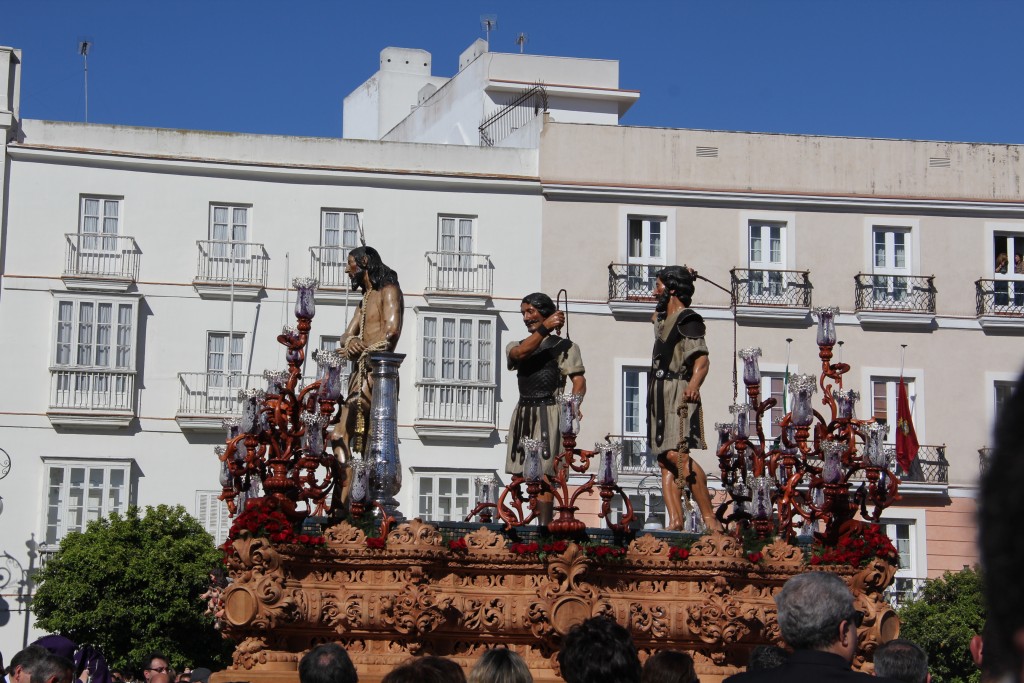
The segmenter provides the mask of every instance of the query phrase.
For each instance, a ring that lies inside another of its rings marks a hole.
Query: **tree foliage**
[[[902,623],[900,636],[919,644],[928,654],[930,671],[933,683],[978,683],[980,675],[971,658],[969,644],[972,637],[982,632],[986,620],[981,576],[978,570],[966,568],[959,572],[946,572],[942,578],[927,582],[920,594],[897,612]]]
[[[122,516],[117,513],[90,523],[84,533],[70,533],[37,577],[39,584],[32,604],[39,628],[100,648],[111,666],[135,668],[146,654],[155,651],[166,654],[174,667],[187,664],[217,668],[227,663],[228,647],[214,627],[212,618],[204,615],[206,604],[200,597],[209,585],[208,573],[220,564],[222,555],[199,522],[187,514],[182,506],[147,507],[143,516],[134,505]]]

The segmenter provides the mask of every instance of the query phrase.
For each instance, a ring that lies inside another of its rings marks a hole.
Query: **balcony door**
[[[875,226],[872,232],[872,271],[873,275],[872,296],[874,302],[910,306],[909,287],[909,277],[911,273],[911,248],[910,229],[905,227]]]
[[[82,197],[81,201],[78,245],[75,262],[75,272],[82,274],[115,275],[121,272],[121,255],[118,244],[121,199]]]
[[[997,312],[1015,312],[1019,314],[1020,307],[1024,306],[1024,233],[999,233],[995,234],[994,251],[998,261],[994,270],[994,302]],[[1006,262],[998,262],[1001,256],[1006,256]]]
[[[243,333],[235,333],[229,337],[228,333],[210,332],[208,336],[207,355],[207,404],[205,412],[212,415],[233,413],[238,391],[242,386],[243,380],[242,376],[243,362],[244,337]]]
[[[360,230],[360,213],[351,211],[322,210],[319,264],[317,276],[322,286],[341,286],[349,284],[345,270],[349,252],[358,245]]]
[[[665,251],[664,244],[665,218],[659,217],[629,216],[627,227],[627,270],[626,274],[627,284],[626,299],[648,299],[653,296],[657,274],[665,265]]]
[[[439,220],[437,247],[437,288],[446,291],[473,291],[475,279],[474,248],[474,219],[466,217],[448,217],[442,216]]]
[[[212,271],[210,279],[218,281],[236,281],[249,282],[252,276],[252,265],[249,259],[249,235],[248,228],[249,220],[248,207],[213,205],[211,209],[209,260],[209,266]]]
[[[623,367],[622,372],[622,397],[621,410],[622,466],[626,468],[649,469],[656,469],[657,465],[654,461],[647,446],[647,397],[648,369],[644,367]]]
[[[750,221],[748,225],[748,243],[749,293],[752,303],[769,303],[776,302],[782,297],[784,284],[782,271],[786,269],[786,224],[781,222]]]

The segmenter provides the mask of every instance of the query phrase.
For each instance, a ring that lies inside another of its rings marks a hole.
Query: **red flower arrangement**
[[[754,552],[748,552],[746,555],[747,559],[752,563],[758,563],[762,561],[764,557],[762,551],[756,551]]]
[[[386,545],[386,538],[382,537],[367,537],[365,541],[367,548],[374,550],[384,549]]]
[[[616,559],[624,558],[626,554],[626,549],[622,547],[605,545],[589,545],[584,548],[588,556],[599,560]]]
[[[878,524],[863,524],[840,538],[836,546],[827,546],[817,543],[811,547],[810,565],[823,565],[846,564],[858,569],[871,559],[877,557],[897,567],[899,566],[899,555],[894,545]]]
[[[451,540],[448,543],[449,550],[456,552],[468,552],[468,547],[465,538],[460,538]]]
[[[304,534],[296,534],[293,524],[280,508],[278,501],[272,496],[247,500],[244,511],[235,518],[230,529],[227,539],[221,548],[227,553],[232,552],[232,543],[245,533],[253,537],[264,537],[275,543],[297,543],[314,546],[322,545],[326,542],[323,536]]]
[[[673,546],[669,548],[669,558],[675,560],[682,561],[688,559],[690,552],[689,548]]]

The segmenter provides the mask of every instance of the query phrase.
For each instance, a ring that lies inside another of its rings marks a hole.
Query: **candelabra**
[[[531,523],[537,518],[539,496],[546,494],[552,495],[556,516],[547,526],[549,533],[560,535],[579,534],[585,530],[586,524],[574,516],[578,509],[576,502],[582,494],[592,494],[596,486],[602,502],[599,515],[612,530],[621,533],[628,529],[635,516],[629,498],[617,482],[618,463],[622,444],[607,442],[595,444],[595,451],[576,449],[576,442],[579,429],[579,406],[582,396],[574,394],[558,396],[560,411],[559,427],[562,437],[562,452],[553,457],[553,475],[543,474],[543,451],[546,442],[528,438],[519,439],[525,454],[522,474],[512,475],[510,483],[502,488],[494,501],[495,484],[485,481],[477,481],[478,504],[467,517],[467,521],[479,514],[482,521],[490,522],[492,509],[504,523],[506,530]],[[573,472],[583,474],[589,469],[591,460],[596,454],[600,454],[598,474],[590,474],[587,480],[578,486],[571,486],[568,481]],[[623,502],[623,513],[617,523],[612,521],[612,502],[617,494]]]
[[[259,497],[261,490],[268,497],[274,499],[282,511],[293,520],[299,521],[309,514],[323,514],[329,510],[327,495],[337,483],[338,468],[334,455],[325,448],[327,427],[341,393],[341,357],[339,353],[321,350],[312,352],[319,369],[317,381],[302,387],[302,369],[312,320],[315,314],[314,292],[318,282],[309,278],[296,278],[293,283],[297,290],[295,310],[296,326],[286,326],[277,339],[286,349],[287,370],[265,372],[266,389],[250,388],[238,392],[242,407],[241,418],[224,420],[227,431],[226,445],[216,450],[221,463],[220,482],[223,488],[220,498],[225,500],[233,516],[249,497]],[[305,503],[306,510],[299,509],[299,503]]]
[[[821,523],[824,527],[817,537],[834,544],[850,525],[859,509],[862,518],[877,522],[882,511],[898,498],[899,480],[891,469],[882,443],[888,429],[872,419],[860,420],[854,415],[858,392],[843,389],[843,376],[851,369],[847,363],[831,363],[836,339],[834,320],[837,308],[816,308],[818,353],[821,365],[820,377],[801,373],[790,379],[788,389],[792,396],[792,409],[779,420],[780,437],[770,444],[762,428],[762,417],[778,404],[776,398],[760,399],[759,347],[742,349],[738,355],[743,361],[743,379],[747,395],[746,403],[732,406],[733,423],[716,423],[719,439],[717,451],[723,480],[733,504],[733,512],[726,517],[728,502],[718,513],[726,521],[752,526],[761,538],[774,532],[790,540],[798,528],[805,532]],[[827,417],[813,407],[812,398],[820,385]]]

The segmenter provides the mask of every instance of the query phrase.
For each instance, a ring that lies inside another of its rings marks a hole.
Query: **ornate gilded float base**
[[[643,658],[661,649],[680,649],[692,653],[702,682],[711,683],[744,668],[751,647],[780,640],[773,596],[789,577],[808,570],[801,549],[779,542],[764,547],[762,560],[751,563],[738,539],[719,534],[701,537],[683,560],[672,558],[666,541],[645,535],[630,543],[624,558],[601,557],[575,543],[542,555],[512,553],[508,539],[484,527],[465,535],[465,549],[453,549],[435,527],[415,519],[392,530],[383,549],[367,548],[365,533],[345,523],[328,530],[326,546],[273,545],[265,538],[239,538],[227,563],[234,581],[225,592],[225,633],[238,642],[232,667],[215,675],[212,682],[296,683],[298,659],[313,646],[330,640],[341,643],[351,655],[363,683],[373,683],[398,664],[419,653],[450,656],[468,671],[485,648],[506,645],[525,657],[537,681],[560,681],[555,656],[562,638],[572,626],[589,616],[607,614],[630,628]],[[862,569],[827,567],[847,579],[865,616],[856,668],[871,668],[866,661],[878,644],[898,635],[899,621],[881,593],[892,581],[895,568],[880,560]]]

